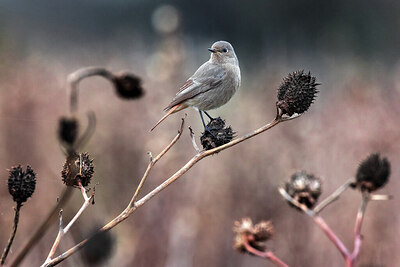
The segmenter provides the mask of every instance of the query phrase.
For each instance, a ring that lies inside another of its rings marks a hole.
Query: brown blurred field
[[[362,232],[364,237],[358,266],[396,266],[400,261],[400,217],[399,213],[400,137],[400,68],[398,55],[389,56],[391,62],[366,58],[346,52],[292,48],[288,45],[281,49],[261,46],[248,53],[246,39],[223,37],[186,34],[182,15],[178,29],[169,33],[158,33],[153,29],[152,38],[143,37],[137,30],[130,36],[128,27],[89,41],[67,41],[61,47],[62,39],[51,39],[51,32],[28,31],[28,20],[13,19],[9,14],[3,21],[3,34],[0,40],[0,235],[0,248],[6,244],[12,225],[14,204],[7,190],[8,168],[18,164],[31,165],[37,173],[37,188],[32,198],[23,206],[18,231],[8,261],[12,259],[53,206],[64,187],[59,174],[65,159],[60,149],[56,134],[59,118],[67,112],[66,78],[69,73],[83,66],[104,66],[114,71],[129,70],[142,77],[146,95],[138,101],[127,101],[117,98],[109,83],[101,78],[88,79],[81,83],[79,105],[81,122],[86,123],[85,112],[93,109],[97,118],[97,127],[94,135],[84,150],[90,153],[95,162],[96,204],[89,207],[63,240],[57,254],[66,250],[84,238],[96,227],[103,225],[120,213],[127,205],[148,163],[147,151],[157,154],[176,135],[182,115],[187,114],[185,131],[177,144],[154,168],[141,195],[150,191],[187,162],[195,154],[186,126],[191,126],[199,137],[203,127],[196,111],[188,110],[172,116],[152,132],[148,132],[179,87],[209,56],[206,49],[217,39],[227,38],[235,46],[242,70],[242,83],[240,91],[227,105],[209,113],[224,118],[240,136],[270,122],[275,116],[276,89],[285,75],[299,69],[310,70],[322,84],[315,104],[300,118],[280,125],[267,132],[225,151],[201,161],[178,181],[139,209],[127,220],[111,231],[114,244],[111,256],[100,266],[273,266],[261,259],[232,250],[233,222],[245,216],[255,220],[272,220],[276,229],[274,240],[268,243],[274,252],[292,266],[343,266],[344,262],[340,254],[309,218],[289,207],[278,194],[277,187],[286,181],[294,171],[305,169],[323,179],[322,199],[355,174],[359,162],[372,152],[380,152],[390,160],[392,168],[389,184],[378,193],[394,195],[394,199],[386,202],[371,202],[368,207]],[[351,189],[335,204],[326,209],[322,214],[348,247],[352,247],[353,223],[362,196]],[[58,231],[57,221],[23,262],[22,266],[39,266],[45,259]],[[82,200],[78,189],[64,210],[64,220],[71,218],[80,207]],[[87,266],[79,252],[58,266]]]

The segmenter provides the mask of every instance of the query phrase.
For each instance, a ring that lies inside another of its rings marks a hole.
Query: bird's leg
[[[215,120],[215,118],[214,118],[205,111],[203,111],[209,118],[211,121]]]
[[[204,128],[205,132],[206,132],[210,133],[214,138],[215,136],[206,125],[204,120],[203,115],[201,110],[199,110],[200,115]],[[204,112],[209,116],[205,111]]]

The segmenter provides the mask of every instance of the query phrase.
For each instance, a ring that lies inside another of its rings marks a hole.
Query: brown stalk
[[[15,213],[14,220],[13,229],[6,246],[1,257],[1,265],[4,265],[5,261],[10,250],[12,244],[15,237],[18,225],[19,220],[19,216],[20,208],[22,207],[22,203],[18,202],[17,201],[17,205],[15,209]]]
[[[300,114],[296,114],[290,117],[286,117],[282,116],[279,109],[277,107],[277,114],[274,120],[267,124],[249,133],[226,144],[209,150],[199,152],[195,155],[183,166],[174,174],[139,200],[135,201],[138,194],[137,190],[126,208],[116,217],[100,229],[96,233],[108,231],[129,217],[135,210],[143,205],[174,182],[181,177],[198,162],[203,159],[236,145],[266,131],[282,122],[294,119],[302,115]],[[91,237],[89,237],[55,258],[45,264],[46,267],[56,265],[75,253],[86,244]],[[175,143],[181,135],[181,130],[171,143],[157,156],[157,160],[163,156]],[[150,163],[142,179],[146,179],[149,172],[154,165]],[[140,186],[143,185],[142,181]]]

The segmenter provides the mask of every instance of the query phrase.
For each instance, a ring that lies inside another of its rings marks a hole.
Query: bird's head
[[[229,42],[223,41],[217,41],[208,49],[211,53],[211,58],[209,59],[213,62],[217,63],[230,63],[234,64],[234,63],[238,64],[238,60],[232,46]]]

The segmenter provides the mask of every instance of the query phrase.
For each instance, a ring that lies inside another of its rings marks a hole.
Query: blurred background
[[[80,84],[79,113],[82,123],[86,123],[85,112],[94,110],[98,123],[94,136],[84,149],[95,161],[96,204],[88,208],[61,243],[57,254],[66,250],[117,215],[126,207],[148,163],[147,151],[157,154],[175,136],[182,116],[187,113],[187,122],[199,137],[203,128],[198,113],[191,109],[172,116],[151,133],[147,132],[162,115],[162,111],[185,81],[209,56],[207,49],[216,40],[226,40],[232,43],[238,56],[242,73],[242,88],[228,104],[209,113],[224,118],[240,136],[270,122],[275,116],[276,91],[282,79],[290,72],[301,69],[311,72],[322,85],[315,104],[300,118],[280,125],[246,142],[201,161],[176,183],[151,200],[115,229],[95,249],[95,255],[104,255],[104,259],[77,253],[59,266],[273,266],[261,259],[233,251],[233,222],[248,216],[254,221],[271,220],[276,228],[275,238],[267,244],[277,255],[292,266],[344,266],[344,261],[338,251],[308,217],[289,207],[276,191],[295,171],[305,169],[323,179],[323,199],[355,174],[359,162],[373,152],[379,152],[388,157],[392,165],[391,181],[380,193],[393,195],[395,199],[385,202],[372,202],[368,207],[362,232],[364,237],[358,267],[394,266],[400,262],[400,216],[398,210],[400,151],[400,63],[400,1],[379,1],[316,1],[241,1],[237,0],[169,1],[119,0],[19,1],[3,0],[0,4],[0,243],[4,248],[12,227],[15,205],[7,189],[8,168],[18,164],[31,165],[37,174],[37,188],[32,198],[22,208],[19,227],[8,261],[12,259],[55,204],[64,187],[60,175],[65,158],[60,149],[56,134],[59,118],[67,113],[66,78],[68,74],[84,66],[104,66],[113,71],[130,70],[142,78],[146,95],[138,101],[125,101],[117,97],[106,80],[99,78],[87,79]],[[324,211],[322,215],[348,247],[352,248],[353,224],[362,196],[351,189],[336,203]],[[195,153],[186,127],[180,141],[154,168],[141,194],[149,192],[187,162]],[[56,221],[20,266],[37,266],[44,262],[58,231]],[[83,198],[76,189],[72,198],[64,208],[64,220],[68,221],[80,207]]]

